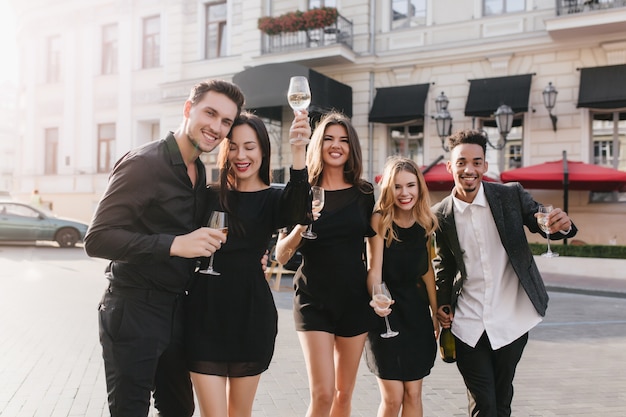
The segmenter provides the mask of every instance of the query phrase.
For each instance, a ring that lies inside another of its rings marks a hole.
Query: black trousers
[[[183,345],[183,325],[182,296],[158,291],[108,287],[99,306],[99,331],[104,360],[109,406],[111,417],[135,417],[148,416],[151,392],[154,396],[155,405],[162,417],[191,417],[194,411],[194,403],[191,383],[185,360]]]
[[[456,339],[457,366],[463,378],[467,388],[469,404],[469,415],[473,417],[511,417],[511,404],[513,396],[513,383],[516,367],[519,362],[528,339],[528,332],[510,344],[494,351],[486,334],[484,332],[474,349],[457,338]]]

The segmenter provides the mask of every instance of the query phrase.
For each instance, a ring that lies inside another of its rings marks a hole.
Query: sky
[[[9,4],[8,0],[0,0],[0,56],[2,56],[2,65],[0,65],[0,83],[7,81],[11,81],[17,83],[17,57],[16,34],[15,15],[13,9]]]

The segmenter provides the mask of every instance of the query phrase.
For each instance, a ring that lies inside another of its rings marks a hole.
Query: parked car
[[[83,240],[87,230],[88,225],[77,221],[58,217],[52,213],[38,209],[27,204],[11,201],[0,201],[0,242],[24,242],[47,241],[55,241],[63,248],[75,247],[76,243]]]

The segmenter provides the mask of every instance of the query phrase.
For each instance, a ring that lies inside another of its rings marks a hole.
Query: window
[[[160,127],[160,123],[157,121],[148,120],[146,121],[139,121],[137,124],[137,132],[135,136],[136,140],[133,144],[134,147],[143,145],[143,144],[160,139],[161,138]]]
[[[114,123],[98,124],[98,160],[97,173],[109,173],[114,164],[115,125]]]
[[[308,3],[308,10],[315,9],[313,8],[332,7],[337,7],[337,1],[335,0],[309,0]]]
[[[426,21],[426,0],[392,0],[392,29],[396,29],[416,26],[421,25],[425,25]]]
[[[613,141],[598,140],[593,142],[593,156],[594,158],[593,163],[597,165],[612,166],[612,162],[614,157],[613,146]]]
[[[221,2],[219,3],[210,3],[206,4],[206,14],[205,43],[205,58],[208,59],[220,57],[226,55],[226,48],[227,32],[228,28],[227,23],[227,2]]]
[[[112,24],[110,25],[106,25],[102,27],[102,55],[101,72],[103,75],[110,74],[114,74],[118,72],[118,29],[116,24]]]
[[[423,126],[419,125],[410,125],[406,126],[394,126],[390,127],[390,139],[391,137],[390,155],[398,155],[412,159],[419,166],[424,165]]]
[[[47,52],[46,81],[49,83],[55,83],[61,81],[61,40],[60,36],[53,36],[48,38],[47,45]]]
[[[525,10],[525,0],[484,0],[484,16],[497,15],[508,13],[519,12]]]
[[[623,150],[626,146],[626,111],[618,112],[606,111],[604,112],[595,112],[591,114],[592,120],[592,141],[593,163],[617,169],[626,170],[626,154]]]
[[[515,143],[511,143],[507,142],[508,153],[508,157],[506,159],[508,162],[508,169],[513,169],[522,167],[522,148],[521,143],[516,143],[519,141],[515,141]]]
[[[57,160],[58,156],[58,152],[59,128],[47,128],[44,133],[45,137],[45,153],[44,174],[49,175],[58,174]]]
[[[143,53],[142,68],[152,68],[160,66],[160,16],[154,16],[143,19]]]

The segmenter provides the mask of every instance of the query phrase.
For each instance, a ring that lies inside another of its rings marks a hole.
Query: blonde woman
[[[436,356],[436,337],[440,326],[436,318],[437,305],[434,273],[429,254],[430,238],[437,226],[437,219],[431,211],[429,194],[423,176],[414,162],[408,158],[392,157],[387,161],[380,184],[381,191],[370,223],[377,234],[368,240],[368,287],[371,292],[375,284],[386,283],[394,302],[389,308],[379,309],[373,302],[369,304],[380,317],[388,316],[391,326],[399,334],[391,338],[382,338],[381,334],[385,329],[384,319],[377,319],[378,326],[369,333],[366,345],[366,359],[369,368],[377,377],[381,395],[378,417],[397,417],[400,413],[404,417],[423,416],[422,395],[422,379],[429,374]]]

